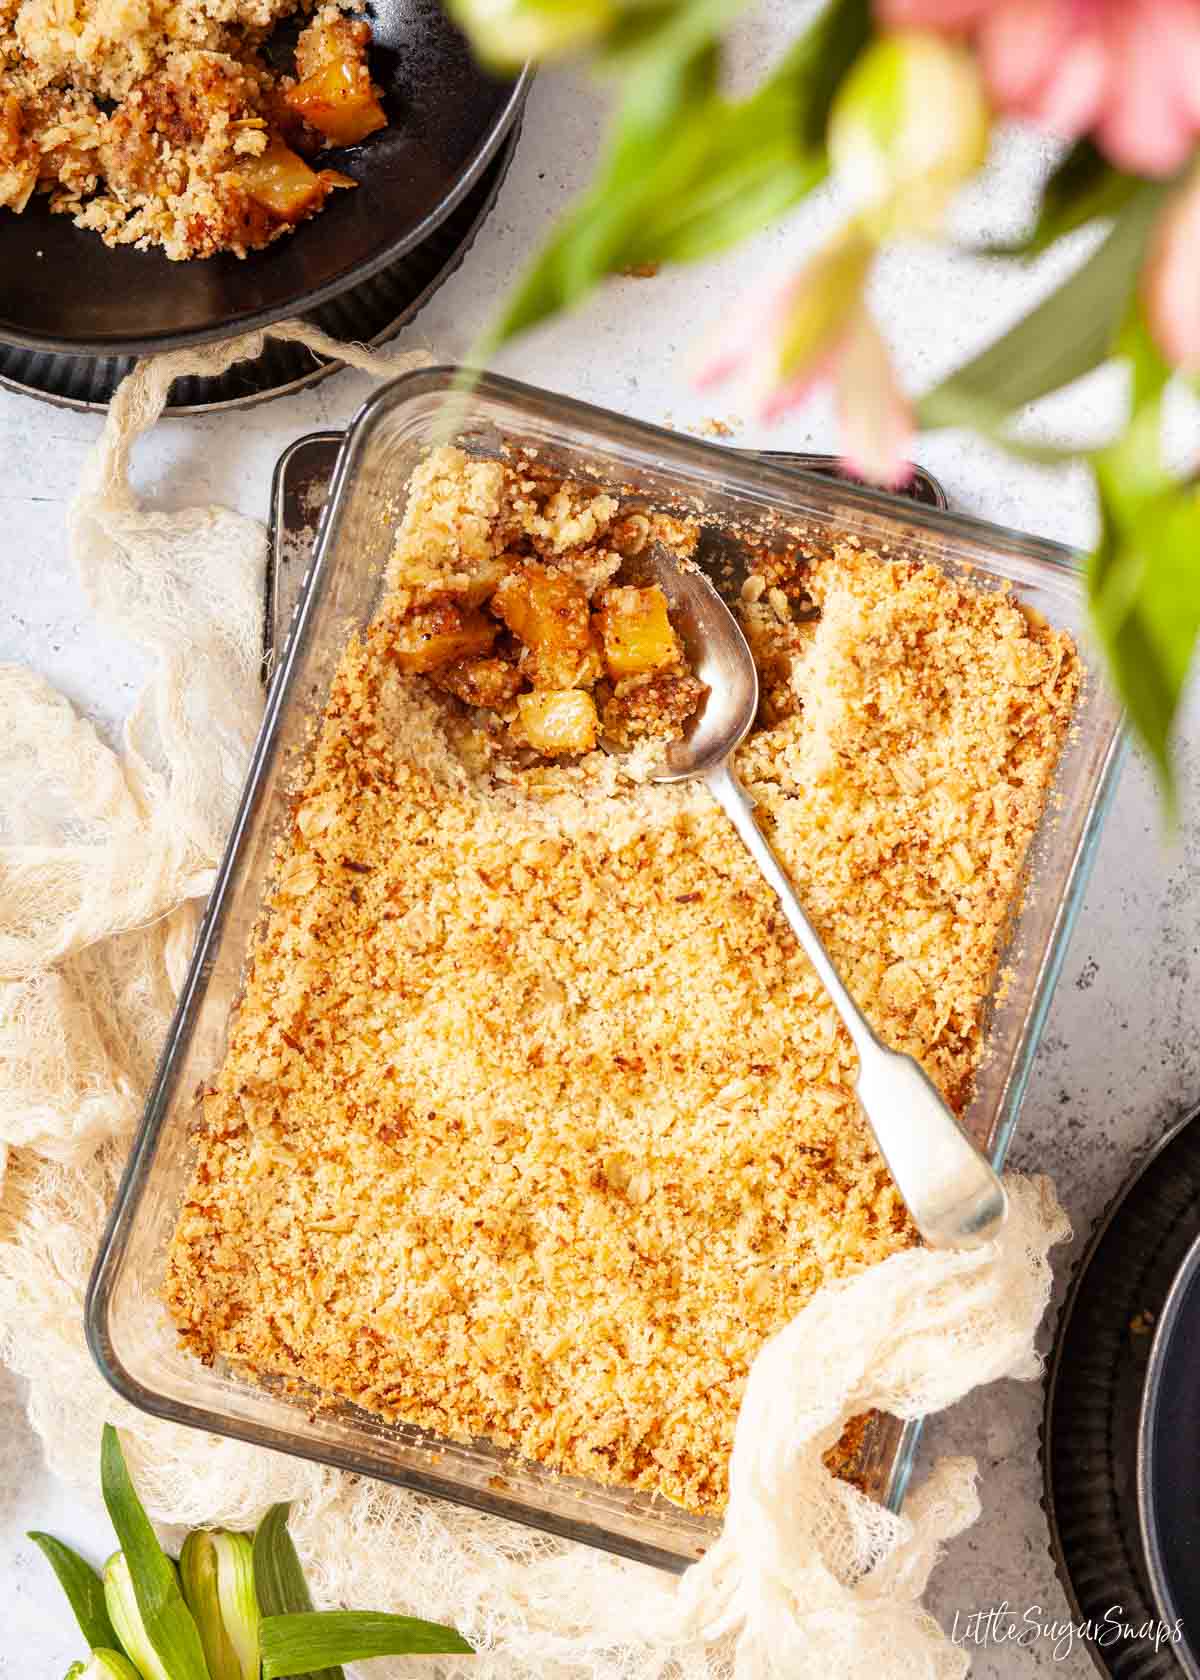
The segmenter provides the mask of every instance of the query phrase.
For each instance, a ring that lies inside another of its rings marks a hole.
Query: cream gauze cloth
[[[1070,1232],[1048,1181],[1008,1176],[1012,1215],[996,1243],[971,1253],[908,1251],[825,1289],[761,1350],[750,1375],[735,1440],[723,1535],[682,1579],[412,1493],[156,1421],[121,1403],[96,1372],[83,1341],[83,1306],[89,1268],[188,962],[200,902],[212,883],[261,711],[259,667],[265,532],[259,523],[216,505],[167,514],[142,509],[128,479],[132,445],[159,418],[175,376],[214,373],[261,351],[260,334],[228,344],[143,363],[118,391],[70,515],[69,538],[85,596],[102,624],[155,662],[114,752],[66,700],[29,670],[0,667],[0,1354],[29,1384],[29,1414],[57,1474],[94,1490],[102,1422],[118,1424],[150,1514],[164,1524],[251,1527],[270,1501],[294,1500],[291,1526],[319,1605],[408,1611],[459,1626],[479,1656],[372,1664],[370,1674],[554,1680],[949,1680],[968,1665],[919,1602],[942,1545],[978,1517],[973,1461],[941,1461],[895,1516],[827,1473],[821,1458],[849,1418],[875,1407],[908,1419],[946,1407],[982,1382],[1039,1374],[1033,1338],[1050,1293],[1048,1250]],[[272,331],[382,375],[426,359],[346,349],[297,322]]]

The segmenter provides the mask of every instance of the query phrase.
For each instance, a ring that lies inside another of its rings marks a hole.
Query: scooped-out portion
[[[558,482],[529,462],[509,477],[500,520],[474,511],[482,542],[467,568],[457,532],[464,497],[482,509],[494,495],[499,463],[470,461],[452,450],[433,459],[418,475],[388,575],[392,593],[385,612],[392,629],[392,657],[401,672],[426,675],[434,686],[480,712],[494,749],[525,748],[547,759],[589,753],[601,742],[622,749],[679,738],[706,691],[690,669],[660,586],[634,582],[638,557],[650,542],[666,543],[681,559],[690,555],[698,536],[693,523],[640,513],[619,518],[616,498]]]

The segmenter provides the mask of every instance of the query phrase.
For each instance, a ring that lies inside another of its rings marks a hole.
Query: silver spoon
[[[692,667],[709,691],[704,706],[684,740],[673,744],[653,781],[703,780],[732,823],[779,900],[784,913],[849,1032],[860,1059],[856,1091],[882,1155],[925,1243],[931,1247],[973,1247],[995,1236],[1007,1212],[1007,1195],[997,1174],[963,1128],[915,1059],[883,1045],[850,995],[809,920],[782,865],[754,818],[754,802],[732,769],[732,756],[754,724],[759,702],[758,677],[751,650],[735,618],[707,576],[694,566],[683,565],[665,548],[649,544],[638,560],[663,590]]]

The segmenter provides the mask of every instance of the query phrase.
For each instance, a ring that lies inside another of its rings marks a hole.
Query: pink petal
[[[1188,0],[1159,0],[1155,12],[1157,28],[1168,30],[1170,35],[1170,63],[1169,74],[1173,81],[1177,97],[1195,126],[1200,128],[1200,8]]]
[[[987,13],[980,25],[981,55],[988,83],[998,104],[1007,109],[1021,109],[1037,99],[1062,62],[1073,32],[1067,8],[1050,0],[1000,0]]]
[[[866,479],[890,487],[899,487],[912,475],[909,454],[913,431],[912,409],[897,380],[886,345],[868,311],[861,310],[843,347],[835,385],[842,452],[849,469]]]
[[[1157,228],[1141,281],[1149,328],[1163,353],[1173,365],[1192,371],[1200,369],[1200,175],[1196,175],[1190,186],[1171,201]]]
[[[1139,5],[1135,0],[1115,12],[1110,25],[1110,48],[1113,54],[1114,76],[1107,103],[1098,128],[1098,141],[1112,161],[1136,173],[1157,176],[1169,175],[1181,167],[1191,153],[1195,119],[1177,89],[1171,33],[1159,27],[1158,6]]]
[[[694,386],[703,389],[721,383],[735,373],[768,345],[797,283],[795,277],[782,287],[777,284],[737,300],[716,329],[710,332],[701,350],[698,364],[692,376]]]
[[[990,0],[876,0],[876,12],[881,23],[890,28],[926,28],[949,31],[966,29],[973,25],[986,10]]]
[[[756,405],[757,415],[765,422],[772,423],[790,411],[803,405],[818,387],[829,380],[835,369],[840,352],[840,345],[834,345],[818,360],[809,364],[806,368],[784,384],[769,385],[765,388]]]
[[[1094,33],[1079,36],[1068,48],[1061,63],[1044,84],[1037,99],[1026,108],[1027,112],[1051,133],[1065,139],[1073,139],[1090,129],[1102,112],[1112,73],[1110,54],[1104,42]]]

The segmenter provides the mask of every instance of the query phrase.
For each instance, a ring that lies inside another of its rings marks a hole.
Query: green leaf
[[[1175,371],[1163,356],[1149,330],[1138,300],[1130,310],[1122,329],[1116,347],[1117,354],[1129,362],[1131,377],[1131,410],[1136,416],[1147,404],[1156,403]]]
[[[1161,402],[1166,379],[1144,368],[1134,384],[1140,396],[1123,437],[1093,458],[1102,512],[1102,539],[1089,562],[1088,581],[1092,621],[1106,652],[1113,678],[1134,726],[1159,775],[1171,819],[1176,811],[1171,745],[1174,722],[1200,634],[1200,488],[1171,478],[1161,458]],[[1137,328],[1129,336],[1136,343]]]
[[[50,1564],[69,1602],[85,1641],[90,1648],[113,1648],[118,1643],[105,1605],[103,1582],[98,1572],[70,1547],[50,1535],[32,1530],[27,1537],[39,1547]]]
[[[135,1608],[151,1650],[171,1680],[209,1680],[198,1630],[182,1596],[175,1568],[165,1554],[133,1487],[116,1430],[106,1423],[103,1433],[101,1455],[101,1482],[104,1501],[121,1546]],[[115,1595],[106,1571],[106,1598],[112,1618]],[[133,1661],[140,1666],[138,1653],[125,1648]]]
[[[683,61],[714,42],[733,19],[746,5],[748,0],[638,0],[634,5],[627,4],[619,10],[597,53],[601,68],[624,78],[659,69],[666,64]]]
[[[1075,144],[1051,174],[1044,190],[1038,220],[1027,246],[1029,254],[1038,254],[1061,238],[1094,220],[1117,216],[1137,191],[1140,184],[1138,179],[1113,168],[1090,140],[1084,139]]]
[[[280,1680],[313,1670],[316,1665],[356,1661],[378,1656],[414,1654],[470,1654],[473,1648],[452,1628],[408,1617],[377,1612],[329,1611],[265,1617],[260,1628],[264,1680]]]
[[[648,263],[697,261],[730,246],[774,220],[809,194],[827,173],[823,138],[831,102],[840,82],[870,32],[869,0],[832,0],[756,91],[742,101],[727,100],[717,89],[715,52],[706,36],[687,37],[691,56],[649,59],[626,86],[611,141],[594,185],[555,231],[512,295],[485,348],[492,348],[542,320],[578,303],[605,275]]]
[[[780,73],[796,89],[797,103],[795,117],[800,145],[807,151],[823,149],[830,112],[840,86],[872,34],[871,0],[832,0],[787,53]]]
[[[1142,183],[1126,204],[1107,237],[1075,273],[995,343],[936,387],[918,406],[919,421],[926,428],[963,425],[995,433],[1028,404],[1076,380],[1110,358],[1129,310],[1147,242],[1168,190],[1162,183]]]
[[[1177,496],[1156,510],[1135,533],[1119,526],[1106,509],[1104,537],[1091,562],[1089,576],[1093,621],[1108,657],[1114,683],[1127,708],[1131,722],[1156,767],[1172,821],[1176,813],[1171,734],[1200,629],[1200,502],[1194,490],[1188,497]]]
[[[290,1507],[286,1502],[272,1506],[261,1520],[254,1536],[252,1553],[255,1590],[261,1617],[276,1617],[313,1610],[313,1602],[287,1525]],[[304,1680],[345,1680],[342,1669],[335,1665],[306,1670]]]

